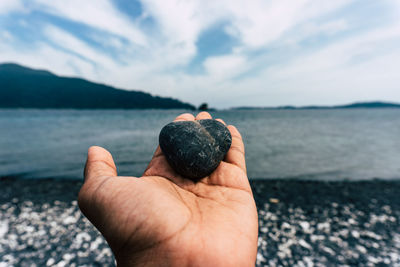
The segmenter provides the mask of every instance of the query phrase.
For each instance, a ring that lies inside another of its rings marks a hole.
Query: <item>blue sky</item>
[[[339,104],[357,101],[380,100],[400,102],[400,12],[400,2],[396,0],[313,0],[256,0],[252,1],[230,0],[194,0],[190,1],[174,0],[146,0],[140,1],[118,0],[0,0],[0,62],[14,62],[36,68],[46,69],[60,75],[76,76],[126,89],[138,89],[162,96],[172,96],[197,105],[204,101],[215,107],[329,104]]]

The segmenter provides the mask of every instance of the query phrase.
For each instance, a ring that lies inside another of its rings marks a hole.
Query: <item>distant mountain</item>
[[[193,105],[179,101],[175,99],[156,96],[140,91],[128,91],[101,84],[90,82],[84,79],[63,77],[55,75],[48,71],[32,69],[15,64],[0,64],[0,108],[73,108],[84,109],[103,108],[108,109],[112,108],[133,109],[196,109]]]
[[[377,102],[362,102],[350,104],[349,105],[337,106],[337,108],[400,108],[400,104],[395,103],[383,102],[375,101]]]
[[[304,109],[347,109],[368,108],[400,108],[400,104],[387,102],[373,101],[375,102],[359,102],[345,105],[327,106],[303,106],[299,107],[293,106],[289,106],[267,107],[237,107],[232,109],[243,110],[249,110],[262,109],[269,110],[269,109],[273,110],[282,109],[287,110],[291,110],[295,109],[299,110]]]

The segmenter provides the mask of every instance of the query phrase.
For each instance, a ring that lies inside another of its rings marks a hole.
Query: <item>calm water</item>
[[[236,125],[241,132],[245,142],[249,178],[349,179],[370,179],[374,178],[393,179],[400,179],[400,110],[392,109],[369,110],[360,108],[359,110],[305,110],[223,111],[213,112],[212,116],[222,118],[228,123]],[[40,178],[53,177],[81,179],[87,148],[92,145],[99,145],[105,147],[113,154],[120,175],[140,175],[146,167],[158,143],[158,133],[163,126],[183,111],[93,110],[89,111],[67,110],[0,110],[0,176],[22,176],[28,178]]]

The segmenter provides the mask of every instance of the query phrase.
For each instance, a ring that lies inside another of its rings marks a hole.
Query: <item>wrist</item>
[[[164,252],[159,252],[152,250],[148,250],[144,251],[137,252],[127,255],[116,255],[117,267],[126,267],[141,266],[145,267],[162,266],[187,266],[192,265],[184,261],[185,257],[184,256],[178,257],[173,257],[173,255],[169,255]]]
[[[146,267],[171,266],[177,266],[181,267],[186,266],[210,266],[217,267],[222,266],[226,267],[233,266],[246,266],[244,267],[250,266],[255,267],[255,259],[247,259],[242,258],[242,260],[238,259],[234,257],[229,257],[229,255],[215,255],[217,254],[209,255],[184,255],[184,253],[177,253],[176,251],[168,253],[164,252],[147,251],[145,252],[140,252],[122,257],[121,256],[117,258],[117,267],[125,267],[142,266]]]

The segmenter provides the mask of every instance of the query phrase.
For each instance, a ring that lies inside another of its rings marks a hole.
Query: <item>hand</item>
[[[119,266],[254,266],[257,252],[258,221],[256,207],[246,173],[244,147],[240,133],[234,126],[228,126],[232,136],[232,145],[225,158],[211,175],[195,183],[178,175],[168,164],[162,152],[158,147],[142,178],[117,176],[116,168],[110,153],[101,147],[91,147],[88,152],[88,157],[85,169],[85,182],[79,193],[79,205],[82,211],[104,236],[113,251]],[[175,120],[188,120],[211,119],[210,113],[202,112],[195,117],[190,114],[182,114]]]

